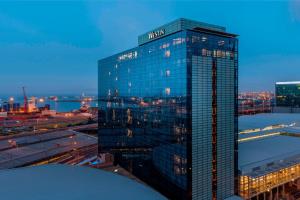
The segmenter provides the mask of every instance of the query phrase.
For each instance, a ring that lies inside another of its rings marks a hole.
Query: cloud
[[[142,34],[147,31],[149,31],[149,27],[155,27],[164,23],[170,20],[165,18],[168,14],[170,12],[169,8],[168,3],[160,3],[159,7],[157,2],[153,3],[145,1],[141,2],[137,1],[114,1],[109,3],[105,2],[90,2],[86,4],[90,13],[91,19],[100,32],[101,40],[101,48],[102,46],[104,51],[106,48],[107,52],[103,55],[108,56],[113,52],[115,53],[137,46],[137,39],[138,35]]]
[[[35,44],[15,43],[11,44],[0,45],[0,53],[1,57],[0,62],[1,69],[0,78],[0,89],[1,93],[8,93],[13,91],[17,91],[23,86],[28,87],[32,93],[47,93],[51,92],[72,93],[91,92],[95,93],[97,90],[97,61],[99,57],[100,48],[82,48],[70,45],[59,43],[43,43]]]
[[[289,6],[292,19],[292,20],[300,22],[300,0],[290,0]]]
[[[13,18],[8,16],[1,13],[0,14],[0,26],[11,30],[14,31],[20,32],[26,34],[33,35],[37,35],[39,33],[36,29],[29,25],[19,20],[17,20]]]

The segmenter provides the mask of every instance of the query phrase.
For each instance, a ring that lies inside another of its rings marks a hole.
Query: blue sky
[[[300,1],[163,1],[122,1],[66,1],[62,2],[56,1],[49,2],[43,1],[37,1],[27,2],[23,1],[13,2],[9,1],[0,3],[0,94],[12,94],[21,93],[21,86],[26,86],[31,94],[95,93],[97,89],[97,60],[101,58],[135,46],[137,45],[137,36],[151,29],[180,17],[226,26],[228,31],[240,35],[239,80],[241,91],[249,91],[274,90],[274,81],[300,80]]]

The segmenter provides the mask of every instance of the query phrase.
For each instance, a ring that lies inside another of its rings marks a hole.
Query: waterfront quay
[[[44,102],[44,99],[31,98],[31,100],[25,101],[24,105],[17,109],[13,106],[18,104],[14,98],[10,98],[10,102],[2,104],[0,111],[0,169],[6,169],[34,165],[42,165],[51,163],[55,163],[75,165],[89,165],[90,162],[97,160],[98,146],[97,137],[93,136],[98,127],[97,121],[98,113],[96,107],[90,107],[89,103],[91,99],[84,100],[83,103],[71,111],[63,112],[49,109],[52,106],[44,106],[40,107],[38,103]]]
[[[4,118],[0,118],[0,135],[7,135],[18,134],[24,132],[36,132],[41,131],[54,130],[60,128],[64,128],[93,123],[97,117],[97,114],[85,113],[77,113],[69,112],[67,113],[57,113],[54,115],[37,115],[31,114],[27,116],[15,116]]]

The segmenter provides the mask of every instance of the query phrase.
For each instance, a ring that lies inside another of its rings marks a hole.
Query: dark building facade
[[[291,82],[277,82],[275,86],[276,96],[276,106],[283,107],[300,107],[300,81],[295,81]]]
[[[224,199],[233,195],[235,191],[237,172],[237,98],[238,42],[236,35],[227,33],[224,27],[217,26],[185,19],[178,19],[138,37],[138,47],[123,52],[98,61],[99,71],[99,152],[108,152],[114,153],[115,164],[119,164],[150,185],[171,199]]]

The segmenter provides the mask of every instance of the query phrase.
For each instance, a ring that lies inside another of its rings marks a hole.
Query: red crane
[[[28,113],[28,101],[25,90],[25,87],[23,87],[24,102],[24,113]]]

